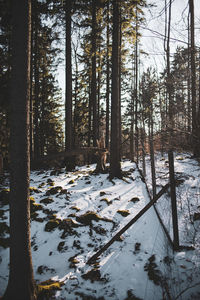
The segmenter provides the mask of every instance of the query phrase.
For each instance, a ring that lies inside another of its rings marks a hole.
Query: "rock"
[[[40,199],[40,203],[44,203],[46,205],[51,203],[55,201],[51,198],[45,198],[41,200]]]
[[[196,213],[194,213],[193,218],[194,221],[196,221],[200,220],[200,213],[198,212]]]
[[[118,213],[124,217],[128,216],[130,213],[128,210],[118,210],[117,213]]]
[[[57,228],[58,228],[58,227],[60,224],[60,220],[56,219],[52,219],[50,220],[46,223],[45,228],[44,230],[48,232],[50,232]]]

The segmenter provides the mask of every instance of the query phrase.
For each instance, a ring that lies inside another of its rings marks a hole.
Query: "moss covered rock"
[[[130,202],[136,203],[141,200],[137,197],[133,197],[131,200],[128,201]]]
[[[29,187],[30,195],[33,195],[35,193],[40,193],[41,191],[35,187]]]
[[[62,190],[62,187],[60,186],[55,186],[57,187],[53,187],[48,190],[47,190],[46,194],[47,196],[54,195],[58,193]]]
[[[95,221],[99,222],[97,221],[102,220],[102,216],[101,218],[97,213],[90,211],[89,211],[84,214],[76,217],[76,220],[81,223],[87,225],[91,225],[92,220],[93,221]]]
[[[48,197],[49,198],[45,198],[41,200],[40,199],[40,203],[42,203],[46,205],[51,203],[55,201],[53,199]]]
[[[48,280],[43,282],[37,285],[37,288],[38,300],[48,299],[52,299],[53,296],[57,290],[61,290],[64,283],[59,281],[54,281],[50,279]]]
[[[128,216],[130,213],[128,210],[118,210],[117,213],[118,213],[124,217]]]
[[[50,232],[59,227],[60,223],[60,220],[58,219],[52,219],[48,221],[45,226],[45,231]]]
[[[112,204],[112,201],[107,198],[103,198],[99,201],[104,202],[108,205]]]

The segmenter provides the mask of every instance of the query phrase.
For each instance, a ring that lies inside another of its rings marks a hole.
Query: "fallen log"
[[[150,208],[151,208],[153,204],[155,204],[158,199],[166,192],[170,185],[168,182],[161,190],[160,190],[158,194],[155,195],[155,196],[142,210],[130,221],[120,230],[113,236],[109,242],[108,242],[97,252],[87,261],[87,265],[88,264],[94,263],[97,258],[106,250],[108,249],[110,245],[114,242],[132,225]]]

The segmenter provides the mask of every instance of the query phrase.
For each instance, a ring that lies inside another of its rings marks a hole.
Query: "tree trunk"
[[[110,157],[110,177],[111,179],[115,177],[121,178],[122,176],[121,168],[120,163],[120,134],[119,130],[120,126],[119,105],[120,105],[119,100],[119,28],[119,0],[113,0],[113,30],[112,53],[112,85],[111,108],[111,134]]]
[[[91,98],[93,109],[93,144],[94,148],[96,146],[97,134],[97,125],[98,127],[97,120],[97,99],[96,94],[97,90],[96,75],[96,29],[97,25],[96,18],[96,0],[92,0],[92,70],[91,89]]]
[[[139,155],[138,151],[139,139],[138,122],[138,36],[137,13],[137,5],[136,7],[136,35],[135,52],[135,145],[136,157],[136,161],[138,164]]]
[[[65,150],[69,150],[72,149],[72,74],[71,53],[71,0],[67,0],[69,1],[66,1],[65,11],[66,15],[66,66],[65,73],[66,78],[65,94],[66,92],[65,99]]]
[[[33,101],[33,26],[31,26],[31,64],[30,71],[31,69],[30,78],[30,162],[31,164],[34,159],[34,113],[33,108],[34,110]]]
[[[11,113],[10,118],[11,124],[10,147],[11,169],[10,194],[10,269],[8,285],[5,293],[3,297],[4,300],[10,300],[18,298],[22,300],[36,300],[35,284],[33,277],[33,273],[31,253],[30,232],[30,211],[29,188],[30,162],[29,120],[30,98],[30,57],[31,46],[30,42],[31,32],[31,0],[12,1],[12,22],[13,27],[12,36],[12,70],[11,93]]]
[[[72,120],[72,72],[71,51],[72,53],[71,44],[71,18],[72,4],[72,0],[67,0],[65,6],[66,28],[66,51],[65,55],[66,60],[65,77],[66,82],[65,89],[65,150],[71,150],[73,147],[73,142],[72,131],[73,127]],[[66,160],[65,163],[66,170],[69,171],[73,170],[75,166],[75,158],[73,157],[72,156],[71,160]]]
[[[198,148],[198,142],[197,123],[197,119],[196,100],[196,75],[195,56],[195,45],[194,26],[194,4],[193,0],[189,0],[190,19],[191,37],[191,80],[192,78],[191,85],[192,107],[192,138],[193,152],[194,156],[198,156],[200,151]]]
[[[170,0],[169,3],[169,13],[168,26],[167,45],[166,53],[167,59],[167,80],[166,84],[167,88],[167,92],[169,103],[169,135],[170,139],[169,142],[169,146],[171,149],[173,142],[173,131],[174,125],[173,108],[172,89],[172,79],[170,67],[170,40],[171,22],[171,8],[172,0]]]
[[[108,0],[107,3],[107,18],[106,37],[107,37],[106,44],[107,42],[106,48],[107,46],[106,53],[106,91],[106,137],[105,141],[106,145],[106,148],[109,148],[109,144],[110,128],[110,68],[109,49],[110,40],[109,25],[109,3],[110,1]]]
[[[34,14],[33,22],[34,26],[34,101],[35,99],[34,108],[34,123],[35,127],[34,138],[34,158],[38,159],[40,157],[39,144],[40,146],[39,135],[39,94],[40,90],[39,83],[39,63],[38,46],[39,48],[38,41],[38,24],[39,20],[38,19],[38,15],[37,2],[35,1],[33,2]]]

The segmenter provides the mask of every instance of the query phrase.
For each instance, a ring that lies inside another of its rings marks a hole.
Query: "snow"
[[[180,245],[193,246],[194,250],[183,248],[178,252],[174,252],[156,214],[154,207],[150,208],[141,218],[126,231],[120,241],[116,241],[100,256],[95,265],[87,265],[88,259],[102,247],[142,209],[150,200],[148,191],[136,164],[126,160],[122,162],[122,169],[126,172],[123,180],[115,179],[109,182],[107,174],[93,174],[96,165],[77,167],[75,171],[66,173],[63,168],[56,176],[51,174],[52,170],[31,172],[31,186],[38,189],[39,193],[33,192],[34,201],[43,206],[43,210],[37,211],[38,217],[44,219],[41,223],[35,220],[31,221],[32,255],[35,279],[37,283],[50,279],[64,281],[62,289],[56,292],[53,299],[66,299],[71,300],[78,299],[103,299],[107,300],[144,299],[148,300],[159,299],[200,299],[200,276],[199,272],[200,258],[200,220],[193,221],[194,212],[200,212],[200,165],[193,159],[189,158],[189,154],[176,154],[175,160],[175,171],[178,178],[184,180],[177,188],[177,194],[180,240]],[[167,155],[156,154],[156,169],[158,190],[168,182]],[[156,207],[173,240],[171,224],[170,200],[166,195],[157,201]],[[8,276],[9,250],[0,247],[0,295],[2,295],[7,285]],[[70,219],[78,226],[66,231],[56,228],[50,232],[45,231],[45,226],[50,217],[49,212],[55,213],[57,219],[63,220]],[[96,213],[101,219],[96,221],[92,220],[90,225],[81,224],[79,217],[88,211]],[[151,192],[151,186],[150,163],[147,157],[147,171],[146,182]],[[61,192],[51,195],[45,195],[50,189],[59,186]],[[3,222],[8,222],[8,205],[3,205],[0,209],[6,211]],[[39,202],[46,198],[51,198],[54,202],[47,204]],[[129,214],[125,217],[120,214],[119,210],[127,210]],[[54,186],[49,186],[48,179],[54,181]],[[137,197],[140,201],[129,201]],[[94,274],[90,279],[89,274]],[[77,259],[73,263],[73,258]]]

